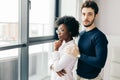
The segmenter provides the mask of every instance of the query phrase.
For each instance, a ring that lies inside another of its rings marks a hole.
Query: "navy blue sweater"
[[[79,49],[80,51],[80,55],[81,55],[78,61],[77,70],[77,74],[81,77],[85,78],[90,79],[97,77],[101,70],[104,66],[106,61],[107,55],[107,47],[108,41],[106,37],[99,29],[95,28],[94,29],[87,32],[83,31],[80,34],[80,38],[78,44]]]

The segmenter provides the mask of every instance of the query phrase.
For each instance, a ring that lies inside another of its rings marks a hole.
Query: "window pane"
[[[18,43],[18,36],[19,38],[18,33],[18,5],[19,7],[18,2],[20,0],[0,0],[0,47],[11,45]],[[18,80],[18,49],[12,49],[8,50],[0,51],[0,80]],[[6,76],[7,74],[7,78]]]
[[[55,7],[54,9],[55,5],[55,1],[53,0],[31,0],[31,3],[30,16],[29,35],[30,37],[34,37],[49,36],[54,35],[54,28],[53,30],[54,26],[53,25],[54,21],[54,17]]]
[[[3,46],[13,44],[18,43],[18,0],[0,0],[0,47]]]
[[[52,50],[52,47],[50,47],[54,44],[50,43],[45,43],[47,44],[43,44],[31,46],[29,48],[29,80],[50,80],[50,72],[48,68],[48,62],[49,56]]]
[[[0,51],[0,80],[18,80],[18,49],[10,49],[12,50],[8,50]],[[6,76],[7,74],[7,78]]]

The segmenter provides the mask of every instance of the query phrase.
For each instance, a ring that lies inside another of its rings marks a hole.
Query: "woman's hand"
[[[61,71],[57,72],[56,73],[61,77],[65,75],[66,73],[66,72],[63,68]]]
[[[60,77],[64,76],[66,73],[67,72],[63,69],[60,71],[56,72]],[[50,67],[51,70],[54,70],[53,65],[53,63]]]
[[[63,41],[57,40],[59,41],[55,41],[54,44],[54,50],[57,51],[58,51],[59,47],[61,46]]]

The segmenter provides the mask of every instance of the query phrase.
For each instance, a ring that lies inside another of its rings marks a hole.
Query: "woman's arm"
[[[70,47],[66,48],[65,53],[63,53],[63,55],[59,58],[61,59],[56,59],[58,60],[54,61],[52,68],[53,66],[53,70],[57,72],[60,71],[66,67],[70,65],[68,64],[71,64],[72,61],[76,59],[78,52],[79,54],[78,47],[77,49],[74,45],[73,47]]]

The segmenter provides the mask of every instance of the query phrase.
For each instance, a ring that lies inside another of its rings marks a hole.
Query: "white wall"
[[[99,14],[98,21],[97,22],[97,26],[108,35],[120,36],[120,30],[119,32],[120,28],[120,19],[119,21],[120,17],[120,8],[119,10],[120,6],[120,3],[119,5],[120,1],[120,0],[95,0],[98,4],[100,9]]]
[[[97,27],[104,32],[107,36],[109,42],[108,47],[108,56],[106,64],[104,70],[104,75],[103,73],[104,80],[120,80],[120,75],[119,77],[120,71],[118,67],[120,67],[120,58],[117,56],[120,56],[120,41],[119,43],[120,39],[120,19],[119,21],[120,17],[120,9],[119,9],[120,7],[119,2],[120,4],[120,0],[93,0],[96,1],[98,4],[100,9],[98,18],[96,22]]]

